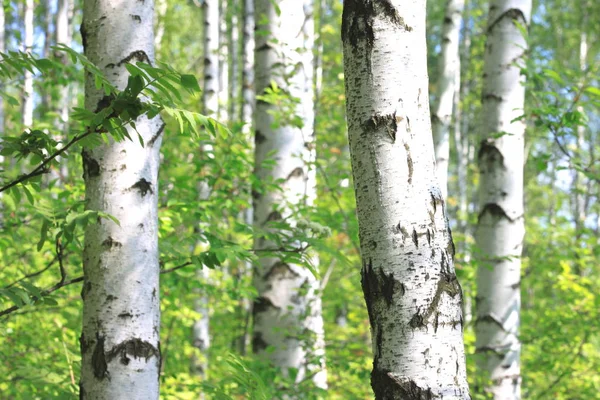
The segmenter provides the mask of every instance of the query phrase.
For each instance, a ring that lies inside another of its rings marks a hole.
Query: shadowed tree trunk
[[[393,1],[345,0],[342,18],[342,35],[347,106],[348,132],[357,205],[362,263],[362,286],[370,320],[374,358],[371,383],[377,400],[469,399],[462,332],[462,292],[455,273],[453,261],[454,249],[446,215],[444,199],[435,175],[434,151],[429,110],[425,26],[425,0],[399,0]]]
[[[302,120],[302,128],[288,120],[274,119],[273,113],[278,105],[259,100],[256,105],[255,124],[255,174],[259,180],[282,179],[282,192],[254,193],[254,226],[268,230],[268,223],[285,219],[293,224],[297,218],[291,213],[291,206],[302,203],[311,205],[316,195],[316,171],[308,164],[315,158],[313,120],[314,116],[313,59],[314,26],[311,0],[256,0],[256,61],[255,70],[256,94],[265,95],[274,81],[290,98],[295,97],[299,102],[295,107],[295,114]],[[324,367],[323,323],[319,290],[319,282],[309,269],[301,265],[284,262],[276,257],[263,257],[255,271],[254,280],[258,293],[253,312],[254,319],[253,348],[255,353],[270,360],[273,365],[283,369],[294,368],[298,370],[297,382],[310,376],[316,386],[326,388],[326,373]],[[272,248],[277,245],[262,238],[256,238],[255,247],[259,249]],[[273,166],[264,163],[269,160],[274,160]],[[313,256],[312,262],[315,266],[318,260]]]
[[[157,211],[159,153],[163,123],[159,116],[152,119],[142,116],[135,121],[136,131],[129,127],[130,135],[135,138],[139,133],[145,142],[144,148],[137,140],[127,140],[117,143],[110,139],[108,144],[84,148],[82,152],[87,208],[112,215],[119,220],[119,225],[105,218],[86,227],[83,259],[84,281],[81,295],[83,299],[83,329],[80,341],[82,355],[80,389],[80,399],[129,399],[150,400],[159,398],[160,345],[159,340],[160,317],[159,298],[158,224]],[[153,12],[153,1],[85,0],[81,30],[85,54],[118,89],[125,89],[129,75],[125,67],[125,63],[139,61],[150,63],[154,61]],[[87,73],[85,92],[85,105],[88,110],[96,112],[108,103],[103,90],[96,88],[93,76]]]

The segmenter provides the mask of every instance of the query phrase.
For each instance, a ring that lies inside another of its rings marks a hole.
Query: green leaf
[[[181,84],[184,88],[189,89],[190,92],[200,92],[200,88],[197,80],[195,76],[193,75],[181,75]]]

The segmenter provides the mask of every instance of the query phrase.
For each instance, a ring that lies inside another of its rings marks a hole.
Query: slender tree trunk
[[[243,41],[242,94],[241,121],[244,124],[243,129],[244,133],[249,134],[252,126],[252,118],[254,113],[255,105],[254,78],[254,29],[255,25],[254,16],[254,0],[243,0],[243,25],[242,30],[243,35],[242,39]]]
[[[219,104],[219,45],[219,9],[217,0],[204,0],[203,4],[204,34],[204,79],[202,104],[204,114],[213,117],[218,116]]]
[[[160,345],[159,340],[160,317],[159,298],[158,224],[157,215],[159,152],[164,125],[158,116],[150,120],[143,116],[136,120],[137,131],[145,141],[143,148],[137,140],[115,143],[111,138],[110,143],[82,149],[87,208],[107,213],[119,219],[119,225],[105,218],[86,227],[83,259],[84,279],[82,292],[83,304],[83,331],[80,339],[82,356],[80,399],[135,399],[146,400],[159,398]],[[154,61],[153,1],[85,0],[81,32],[86,56],[120,89],[126,87],[128,76],[124,63],[139,61],[150,63]],[[93,77],[89,74],[86,80],[85,102],[87,110],[96,111],[106,103],[104,91],[96,89]],[[130,128],[132,138],[138,134]]]
[[[72,35],[73,0],[59,0],[56,17],[55,34],[55,39],[57,44],[62,44],[71,47]],[[69,130],[69,111],[71,100],[70,85],[68,84],[60,88],[59,107],[59,113],[58,130],[61,134],[55,136],[55,140],[62,140],[68,136]],[[61,162],[59,171],[52,171],[51,179],[58,179],[64,182],[68,176],[68,168],[65,161]],[[63,51],[57,54],[61,57],[63,63],[67,63],[67,55]]]
[[[587,213],[585,187],[584,183],[585,175],[578,171],[575,171],[574,181],[572,185],[575,193],[574,198],[574,207],[575,235],[578,242],[581,237]],[[582,76],[584,75],[587,68],[587,61],[588,45],[586,28],[587,28],[589,17],[585,1],[582,8],[582,17],[580,39],[579,65]],[[584,125],[577,126],[577,146],[582,152],[585,147],[585,137],[586,129]],[[583,106],[579,105],[576,110],[583,115],[585,113]]]
[[[444,200],[435,175],[434,152],[430,123],[425,30],[425,0],[402,0],[391,2],[376,2],[369,0],[345,0],[342,18],[342,35],[347,106],[348,131],[356,197],[362,262],[362,285],[370,319],[374,357],[371,383],[376,399],[469,399],[462,332],[462,292],[455,273],[453,261],[454,249],[446,215]]]
[[[168,7],[167,0],[157,0],[156,3],[155,24],[156,28],[155,41],[155,48],[157,53],[159,53],[161,47],[162,41],[165,31],[165,18],[167,14]]]
[[[219,53],[220,35],[219,2],[215,0],[205,0],[203,4],[204,42],[204,76],[202,106],[203,114],[216,119],[219,111],[219,86],[220,72]],[[203,380],[207,379],[208,365],[208,352],[210,345],[210,332],[209,299],[205,291],[199,290],[194,304],[195,311],[202,316],[194,322],[192,333],[192,344],[199,350],[192,359],[192,371]],[[210,194],[210,189],[205,181],[200,181],[198,185],[199,199],[207,199]],[[208,283],[210,278],[209,268],[204,267],[197,271],[199,281]],[[200,151],[202,154],[212,151],[212,145],[203,144]]]
[[[237,107],[239,100],[239,19],[238,17],[239,13],[238,0],[230,0],[228,7],[228,23],[229,27],[227,36],[229,44],[228,48],[229,68],[229,90],[227,98],[228,98],[228,114],[231,122],[237,122],[235,120],[238,115],[237,111]]]
[[[520,399],[520,344],[518,336],[520,313],[520,282],[521,256],[524,233],[523,177],[525,124],[522,120],[510,122],[523,114],[525,90],[519,68],[514,64],[523,62],[527,44],[517,24],[527,26],[530,20],[531,0],[492,0],[490,4],[487,29],[487,40],[484,61],[482,104],[482,141],[478,156],[480,176],[479,197],[479,215],[476,235],[476,242],[480,252],[477,285],[478,290],[476,310],[476,350],[479,355],[479,368],[489,374],[490,381],[487,389],[497,400]]]
[[[434,152],[430,124],[425,33],[425,0],[405,0],[392,3],[363,0],[345,0],[342,18],[342,35],[347,104],[348,132],[356,198],[362,261],[362,284],[370,319],[374,357],[371,383],[377,399],[470,399],[467,385],[462,328],[462,292],[454,270],[454,248],[445,211],[444,200],[435,176]]]
[[[457,88],[457,77],[460,73],[459,40],[460,28],[464,6],[464,0],[447,0],[442,33],[442,47],[439,65],[439,91],[435,108],[433,112],[432,119],[436,161],[436,171],[444,199],[448,197],[448,171],[450,152],[450,132],[454,100],[458,93]]]
[[[5,44],[5,22],[6,24],[4,5],[0,3],[0,52],[3,53],[6,51]],[[2,141],[2,137],[5,133],[5,112],[3,99],[0,95],[0,145]],[[4,170],[4,164],[5,160],[3,155],[0,155],[0,168]],[[0,223],[3,216],[0,213]],[[0,192],[0,200],[3,194]],[[1,209],[1,202],[0,207]]]
[[[228,59],[229,51],[228,51],[230,44],[228,43],[227,10],[227,2],[219,1],[218,6],[219,18],[218,22],[219,32],[218,41],[219,79],[219,93],[218,91],[219,107],[218,118],[222,121],[228,121],[229,119],[228,113],[229,77]]]
[[[282,192],[254,193],[254,225],[262,229],[268,228],[268,222],[285,219],[293,223],[295,219],[291,211],[291,206],[304,202],[311,204],[316,195],[316,177],[314,169],[309,166],[309,161],[314,160],[313,102],[313,55],[314,27],[311,2],[295,0],[256,0],[256,94],[264,94],[273,81],[290,96],[300,100],[295,112],[303,122],[302,129],[285,121],[275,120],[271,112],[278,106],[262,101],[257,101],[255,119],[255,173],[260,182],[269,178],[282,180]],[[301,265],[287,263],[274,257],[260,259],[260,266],[255,271],[254,282],[258,292],[253,311],[254,319],[253,348],[255,353],[270,360],[274,365],[283,369],[294,368],[298,370],[297,382],[312,375],[312,382],[319,387],[326,388],[326,374],[324,366],[323,324],[319,292],[319,282],[309,270]],[[254,242],[257,249],[272,248],[276,245],[258,237]],[[272,158],[275,162],[273,167],[263,164]]]
[[[22,108],[22,123],[24,128],[28,128],[32,126],[33,120],[34,103],[33,94],[33,72],[26,70],[24,77],[23,97]],[[24,10],[24,51],[27,53],[31,53],[33,49],[34,37],[34,0],[26,0]]]

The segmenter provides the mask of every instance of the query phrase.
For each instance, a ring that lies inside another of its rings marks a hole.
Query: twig
[[[76,136],[63,147],[48,157],[39,165],[35,169],[30,172],[20,176],[20,177],[1,187],[0,188],[0,193],[5,191],[15,186],[32,178],[43,174],[49,171],[48,164],[56,158],[62,154],[76,143],[85,138],[93,133],[97,133],[97,130],[89,130]]]

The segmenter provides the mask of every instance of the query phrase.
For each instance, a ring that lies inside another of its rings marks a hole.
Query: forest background
[[[180,113],[165,116],[159,200],[161,279],[161,396],[166,399],[197,398],[201,391],[211,396],[271,398],[275,392],[298,391],[306,398],[317,396],[345,399],[370,398],[371,342],[368,317],[360,286],[360,262],[355,205],[345,119],[344,79],[340,38],[341,1],[320,0],[315,6],[316,103],[315,112],[317,192],[316,205],[296,210],[307,223],[295,235],[318,251],[325,331],[328,387],[326,394],[311,386],[309,380],[295,386],[250,353],[248,305],[255,294],[247,262],[255,259],[247,216],[256,179],[252,176],[254,139],[243,118],[242,1],[222,2],[221,41],[218,48],[221,61],[218,121],[225,125],[208,122],[212,129],[180,129]],[[598,153],[600,92],[598,88],[600,7],[595,1],[536,0],[527,36],[528,58],[521,71],[527,76],[525,194],[526,228],[521,285],[522,303],[521,324],[523,399],[600,399],[600,337],[598,329],[600,302],[600,219]],[[81,157],[78,150],[68,152],[49,173],[2,195],[0,248],[0,393],[3,398],[74,398],[78,393],[82,235],[90,215],[84,211]],[[1,120],[4,141],[2,186],[39,164],[42,154],[35,151],[40,143],[11,141],[27,129],[39,130],[38,140],[69,141],[86,121],[81,111],[64,111],[83,105],[83,61],[75,56],[82,51],[81,35],[76,34],[82,18],[80,0],[70,5],[66,39],[59,39],[58,1],[3,1],[3,51],[20,51],[29,34],[32,54],[49,62],[36,62],[13,54],[16,65],[3,64]],[[460,50],[460,100],[453,113],[447,206],[456,248],[456,269],[467,301],[464,332],[470,385],[474,399],[484,399],[480,372],[475,367],[473,317],[477,250],[472,236],[477,219],[476,199],[481,87],[487,2],[469,0],[462,15]],[[156,58],[174,70],[202,78],[204,73],[203,9],[199,1],[156,1]],[[445,1],[427,1],[427,32],[431,103],[436,103]],[[204,356],[192,339],[192,327],[202,316],[196,302],[201,293],[209,305],[211,338],[207,356],[207,376],[201,379],[192,367],[194,359]],[[203,105],[190,80],[173,100],[182,109],[200,112]],[[280,106],[280,120],[293,119],[293,100],[282,89],[267,100]],[[198,201],[198,181],[207,183],[210,195]],[[28,3],[35,5],[30,29],[25,15]],[[198,279],[198,269],[211,268],[210,279]],[[68,44],[75,52],[50,48],[58,43]],[[198,244],[198,226],[204,233],[204,242]],[[54,239],[62,231],[64,245]]]

